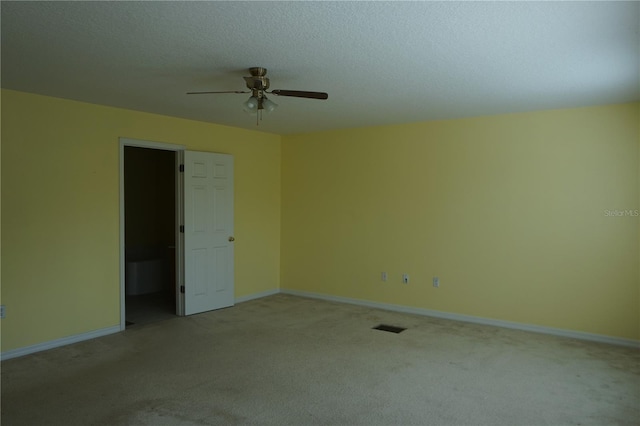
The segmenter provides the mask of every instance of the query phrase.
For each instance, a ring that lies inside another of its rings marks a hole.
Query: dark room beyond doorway
[[[148,323],[170,318],[176,316],[175,246],[175,213],[176,209],[175,200],[175,152],[155,149],[125,146],[124,151],[125,247],[125,315],[127,326]]]

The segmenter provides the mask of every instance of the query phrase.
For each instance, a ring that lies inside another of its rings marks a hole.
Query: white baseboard
[[[390,304],[358,299],[295,290],[281,289],[279,293],[293,295],[303,297],[313,298],[336,302],[346,303],[393,311],[453,320],[520,330],[552,335],[597,342],[636,348],[640,348],[640,341],[577,331],[499,320],[445,312],[421,308],[417,308],[400,305]]]
[[[246,302],[252,300],[261,298],[273,295],[280,293],[280,289],[273,289],[266,291],[252,294],[235,298],[235,302],[236,304]]]
[[[9,359],[23,356],[42,351],[83,341],[115,333],[122,331],[120,325],[110,327],[76,335],[66,337],[29,346],[6,351],[0,353],[0,360],[4,361]],[[235,298],[235,303],[240,303],[277,294],[281,291],[276,289]]]
[[[393,311],[453,320],[520,330],[610,344],[636,348],[640,348],[640,341],[577,331],[540,326],[465,315],[433,310],[371,301],[288,289],[274,289],[235,298],[235,303],[241,303],[281,293],[297,296],[358,305]],[[120,332],[122,328],[118,325],[89,332],[66,337],[21,348],[0,352],[0,360],[6,360],[91,339]]]
[[[5,351],[0,354],[0,360],[4,361],[5,360],[22,356],[38,352],[63,346],[115,333],[120,332],[121,330],[119,325],[110,327],[70,336],[16,349]]]

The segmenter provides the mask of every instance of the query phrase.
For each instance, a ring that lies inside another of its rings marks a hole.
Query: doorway
[[[153,322],[170,318],[176,315],[176,294],[175,265],[176,251],[175,228],[176,217],[175,171],[176,155],[174,151],[132,146],[124,146],[124,204],[125,226],[125,322],[127,326]]]
[[[167,318],[183,314],[177,288],[182,283],[176,282],[182,274],[181,249],[182,242],[178,237],[178,224],[182,219],[179,207],[182,195],[177,169],[184,146],[135,139],[119,138],[119,154],[120,254],[119,258],[120,272],[120,329],[125,330],[128,320],[131,325]],[[175,303],[172,309],[166,301],[172,298],[167,294],[172,285],[176,286],[173,298]],[[148,187],[149,191],[133,197],[139,189],[134,187]],[[155,214],[160,210],[170,210],[159,217]],[[173,163],[167,172],[169,158],[173,158]],[[127,176],[125,176],[125,155],[127,162]],[[175,221],[167,224],[172,214]],[[147,154],[153,159],[144,161]],[[156,207],[151,209],[147,207],[148,203]],[[164,275],[158,276],[160,271],[165,271]],[[127,275],[129,275],[129,285],[127,285]],[[157,194],[162,187],[162,194]],[[140,207],[132,209],[126,207]],[[139,181],[130,185],[135,180]]]

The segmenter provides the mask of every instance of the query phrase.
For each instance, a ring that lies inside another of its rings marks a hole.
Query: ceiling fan
[[[262,117],[262,111],[272,112],[279,106],[267,98],[266,94],[273,94],[278,96],[282,96],[328,100],[328,94],[323,92],[302,91],[288,90],[275,90],[267,91],[270,86],[269,78],[266,77],[267,69],[262,67],[253,67],[249,69],[251,76],[243,77],[249,91],[214,91],[192,92],[187,92],[188,95],[195,94],[212,94],[231,93],[242,94],[251,93],[250,98],[243,104],[245,112],[257,115],[256,120],[257,126]]]

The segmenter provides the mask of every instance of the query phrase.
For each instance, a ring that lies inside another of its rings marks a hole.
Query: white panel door
[[[234,283],[233,202],[233,159],[232,155],[189,151],[184,152],[184,314],[186,315],[227,307],[234,305]]]

